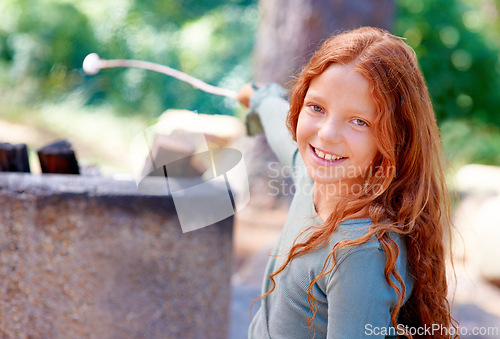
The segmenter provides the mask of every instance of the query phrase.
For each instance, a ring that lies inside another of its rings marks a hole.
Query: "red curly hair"
[[[307,322],[311,328],[317,309],[317,303],[312,294],[313,287],[318,280],[332,271],[335,265],[335,253],[340,247],[361,245],[376,236],[387,256],[384,274],[388,283],[398,295],[398,303],[391,315],[392,324],[396,329],[398,324],[416,328],[436,324],[452,330],[433,334],[433,338],[459,337],[455,334],[458,326],[453,318],[447,297],[446,258],[445,241],[450,234],[449,198],[442,167],[440,137],[433,109],[426,84],[418,65],[414,51],[399,38],[382,29],[365,27],[335,35],[324,42],[292,84],[290,99],[290,110],[287,120],[288,127],[295,141],[298,119],[311,81],[333,64],[351,64],[356,71],[367,79],[371,87],[371,95],[377,110],[373,131],[379,152],[374,161],[375,170],[366,175],[365,191],[345,197],[321,228],[315,227],[311,236],[304,242],[294,244],[282,266],[270,275],[271,287],[261,298],[274,291],[275,283],[273,278],[285,268],[291,260],[325,245],[343,220],[369,205],[369,215],[373,223],[366,235],[352,241],[342,241],[335,245],[325,263],[323,270],[309,285],[308,298],[312,313]],[[399,233],[405,238],[408,260],[415,282],[408,300],[403,306],[406,287],[395,266],[399,251],[398,245],[389,236],[389,232]],[[401,285],[395,285],[391,276]],[[404,336],[412,338],[408,332]]]

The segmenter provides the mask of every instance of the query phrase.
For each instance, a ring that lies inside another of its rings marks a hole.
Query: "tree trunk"
[[[387,29],[391,28],[395,9],[394,0],[263,0],[259,3],[261,16],[255,50],[255,80],[263,82],[275,82],[285,85],[289,80],[291,75],[295,74],[308,59],[321,42],[335,32],[357,28],[361,26],[375,26]]]

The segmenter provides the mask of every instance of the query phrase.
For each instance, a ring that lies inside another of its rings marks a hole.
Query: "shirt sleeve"
[[[268,85],[258,88],[250,100],[250,110],[258,114],[265,133],[268,144],[279,160],[282,166],[288,166],[292,167],[293,163],[293,159],[297,150],[297,145],[288,130],[286,124],[286,118],[289,111],[289,103],[283,99],[285,92],[282,87],[276,84],[268,84]]]
[[[358,249],[350,253],[338,264],[337,268],[332,274],[327,286],[328,310],[328,321],[327,338],[384,338],[391,325],[390,320],[391,313],[397,302],[397,295],[387,282],[384,273],[386,258],[385,252],[377,247]]]

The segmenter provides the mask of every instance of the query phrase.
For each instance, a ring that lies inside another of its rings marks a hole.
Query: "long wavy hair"
[[[282,266],[270,275],[271,285],[265,296],[272,292],[275,286],[274,277],[281,272],[293,259],[324,246],[343,221],[367,206],[373,224],[365,235],[357,239],[337,243],[326,259],[321,273],[310,283],[307,296],[311,311],[307,324],[312,328],[317,309],[317,303],[312,293],[315,283],[334,269],[336,251],[343,247],[360,245],[375,237],[380,243],[387,257],[384,273],[388,284],[396,291],[398,302],[391,314],[391,322],[395,328],[431,326],[437,324],[450,330],[432,334],[433,338],[459,337],[455,334],[458,325],[451,315],[450,305],[447,299],[447,284],[445,260],[448,253],[446,243],[450,238],[449,198],[442,167],[440,136],[427,87],[418,65],[414,51],[399,38],[382,29],[364,27],[336,35],[325,41],[306,65],[292,84],[290,92],[290,111],[286,120],[289,130],[295,141],[298,119],[311,81],[333,64],[350,65],[370,83],[372,96],[377,112],[373,130],[378,151],[373,168],[365,177],[365,189],[358,194],[351,193],[343,199],[321,227],[311,227],[304,231],[313,230],[304,242],[295,242]],[[395,266],[399,251],[398,245],[389,236],[389,232],[401,234],[406,242],[408,262],[415,280],[409,299],[403,304],[406,287]],[[405,332],[404,336],[411,338],[411,333]]]

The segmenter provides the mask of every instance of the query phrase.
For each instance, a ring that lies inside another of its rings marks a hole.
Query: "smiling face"
[[[351,65],[345,65],[333,64],[317,77],[313,78],[307,91],[302,108],[299,115],[296,133],[298,148],[307,168],[309,174],[316,184],[330,184],[351,187],[355,183],[360,183],[361,177],[371,165],[377,153],[377,149],[372,129],[375,120],[376,108],[370,94],[370,84],[364,77],[353,69]]]

